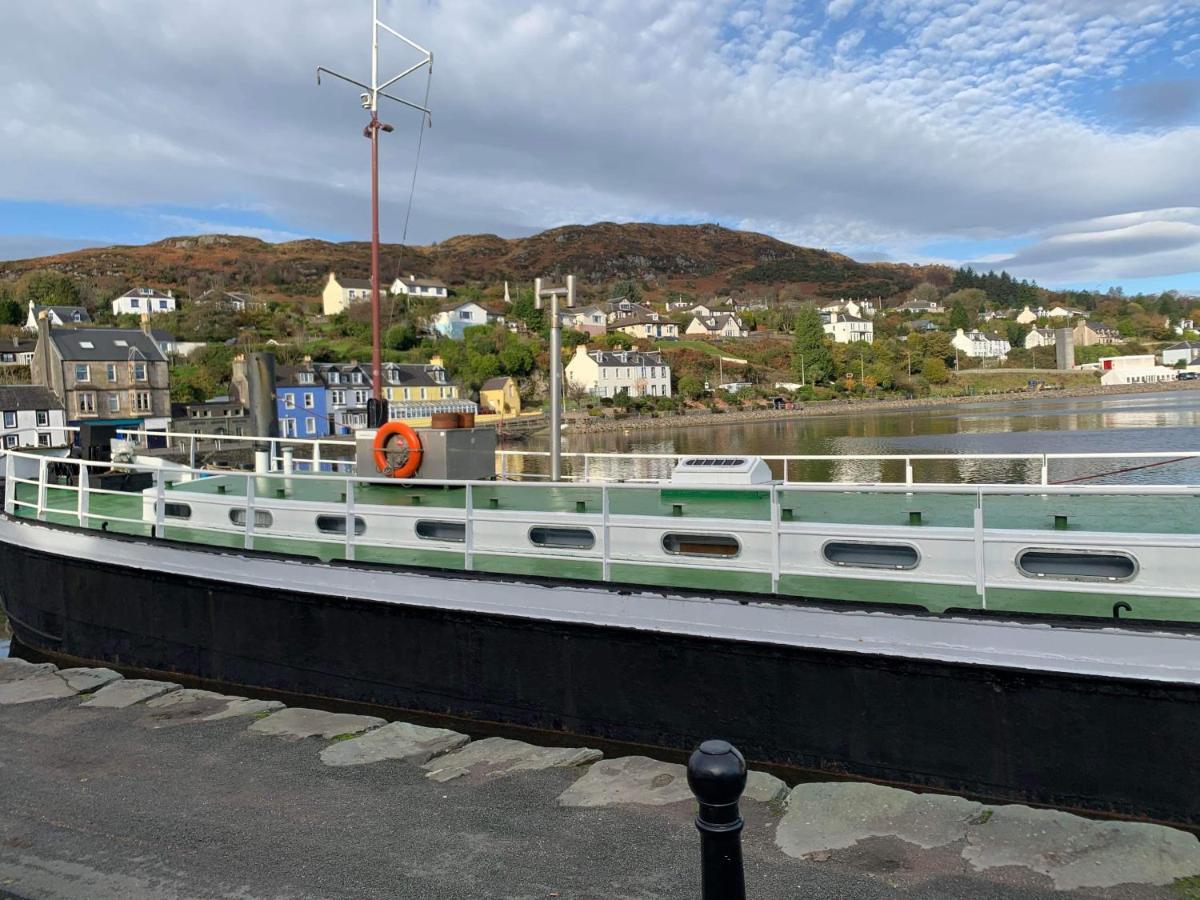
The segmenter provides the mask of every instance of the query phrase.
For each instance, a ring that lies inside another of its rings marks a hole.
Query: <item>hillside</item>
[[[615,280],[636,279],[650,296],[675,290],[699,292],[743,291],[749,293],[788,288],[798,296],[896,295],[925,279],[948,285],[952,273],[946,268],[860,263],[840,254],[795,246],[761,234],[736,231],[713,225],[600,224],[561,227],[523,238],[506,239],[493,235],[464,235],[428,246],[383,245],[383,273],[387,280],[402,271],[438,277],[453,285],[469,282],[528,281],[537,276],[558,276],[571,272],[597,291]],[[287,296],[316,296],[328,271],[335,270],[349,277],[367,277],[370,246],[363,242],[332,243],[313,239],[273,244],[250,237],[207,235],[166,239],[149,245],[89,249],[32,259],[0,263],[0,280],[12,280],[31,270],[53,269],[87,282],[101,295],[136,285],[169,287],[191,295],[219,282],[226,287]]]

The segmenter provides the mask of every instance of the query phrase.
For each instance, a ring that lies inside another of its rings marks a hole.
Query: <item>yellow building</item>
[[[488,410],[501,415],[521,415],[521,402],[519,392],[515,380],[506,376],[489,379],[480,388],[480,405],[483,410]]]
[[[324,315],[331,316],[342,312],[355,303],[369,300],[371,295],[371,282],[367,279],[358,279],[340,278],[332,271],[322,293],[322,305]]]

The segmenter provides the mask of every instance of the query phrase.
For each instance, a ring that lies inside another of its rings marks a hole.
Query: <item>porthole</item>
[[[1018,554],[1016,560],[1017,569],[1026,577],[1084,581],[1118,582],[1131,580],[1138,572],[1137,560],[1131,555],[1123,552],[1061,549],[1025,549]]]
[[[273,524],[273,517],[270,512],[256,509],[254,517],[254,528],[270,528]],[[229,516],[231,521],[235,526],[244,527],[247,521],[246,510],[239,508],[230,509]]]
[[[903,570],[916,568],[920,560],[919,554],[915,547],[905,544],[847,541],[829,541],[822,547],[822,553],[826,561],[834,565],[846,567],[877,568]]]
[[[666,533],[662,539],[662,548],[669,554],[686,556],[728,558],[737,556],[740,552],[740,545],[737,539],[731,535],[683,533]]]
[[[427,520],[419,520],[414,527],[418,537],[428,540],[434,540],[460,543],[465,541],[465,523]]]
[[[184,503],[168,502],[164,504],[164,517],[168,518],[183,519],[190,519],[192,514],[191,506]]]
[[[583,528],[538,526],[530,529],[529,534],[529,541],[537,546],[548,548],[589,550],[595,546],[595,534],[589,529]]]
[[[322,533],[344,535],[346,534],[346,517],[337,515],[319,515],[316,520],[317,529]],[[354,520],[354,534],[358,536],[364,534],[366,530],[366,522],[361,518],[356,516]]]

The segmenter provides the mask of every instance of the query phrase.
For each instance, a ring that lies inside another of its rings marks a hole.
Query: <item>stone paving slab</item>
[[[0,685],[0,705],[11,705],[66,698],[75,696],[77,691],[55,672],[45,672]]]
[[[862,783],[815,783],[798,785],[788,796],[786,811],[776,830],[776,844],[787,855],[799,858],[816,853],[849,848],[867,838],[892,836],[927,850],[965,840],[969,825],[984,814],[984,805],[957,797],[932,794],[919,794],[884,786]]]
[[[254,699],[196,689],[184,689],[159,696],[147,702],[146,707],[157,711],[152,718],[158,724],[180,723],[190,721],[209,722],[241,717],[249,717],[282,710],[285,706],[281,702]]]
[[[686,766],[668,763],[641,756],[632,756],[600,761],[592,765],[584,775],[558,798],[560,805],[576,807],[603,807],[625,804],[660,806],[683,802],[695,802],[687,781]],[[763,772],[749,771],[743,799],[766,803],[781,799],[787,794],[787,787],[781,780]]]
[[[57,671],[57,666],[51,663],[31,663],[22,659],[14,658],[2,658],[0,662],[0,685],[38,675],[52,673]]]
[[[421,765],[436,757],[457,749],[470,742],[468,736],[448,729],[432,728],[408,723],[394,722],[350,740],[334,742],[321,751],[321,761],[330,766],[356,766],[388,760],[399,760],[417,765]]]
[[[138,679],[123,679],[107,685],[97,691],[86,701],[79,705],[83,707],[115,709],[123,709],[181,688],[178,684],[154,680]]]
[[[520,741],[494,737],[468,744],[463,748],[424,765],[428,778],[437,782],[445,782],[470,775],[475,779],[488,780],[523,772],[559,768],[569,768],[591,763],[602,758],[601,751],[590,748],[560,748],[540,747]]]
[[[1020,865],[1051,878],[1056,889],[1103,888],[1124,884],[1168,885],[1179,879],[1200,874],[1200,842],[1195,835],[1163,826],[1138,823],[1090,820],[1064,812],[1015,805],[995,807],[985,821],[970,827],[963,856],[976,870]]]
[[[123,678],[121,674],[109,668],[70,668],[59,670],[56,674],[65,680],[69,687],[80,693],[88,693],[99,689]]]
[[[332,713],[320,710],[301,708],[286,708],[252,724],[247,730],[253,733],[274,736],[289,740],[299,740],[310,737],[320,737],[331,739],[345,735],[352,735],[380,727],[387,723],[384,719],[372,716]]]

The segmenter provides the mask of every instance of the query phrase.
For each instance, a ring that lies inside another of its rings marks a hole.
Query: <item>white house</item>
[[[339,314],[355,303],[369,300],[371,296],[371,283],[369,279],[361,279],[339,278],[334,272],[330,272],[328,280],[322,292],[323,313],[327,316]]]
[[[945,311],[945,307],[936,301],[927,301],[915,299],[911,299],[897,306],[897,311],[901,313],[906,313],[937,314]]]
[[[397,278],[393,283],[390,290],[393,295],[403,295],[409,297],[431,298],[437,300],[445,300],[448,296],[448,288],[442,281],[435,279],[418,279],[414,274],[410,274],[405,278]]]
[[[38,317],[41,312],[45,311],[50,324],[57,327],[91,324],[92,320],[87,310],[80,306],[39,306],[30,301],[28,307],[28,312],[24,330],[35,333],[38,331]]]
[[[0,458],[6,449],[59,446],[65,446],[68,442],[65,413],[60,402],[53,392],[44,386],[26,385],[0,386]]]
[[[876,302],[872,300],[859,300],[851,299],[832,302],[820,307],[821,312],[830,314],[837,313],[862,319],[873,318],[878,310]]]
[[[487,325],[492,318],[485,308],[472,301],[468,301],[453,308],[439,312],[432,319],[430,325],[433,331],[442,336],[455,340],[462,340],[466,328],[474,326]]]
[[[563,327],[584,332],[592,336],[598,336],[606,333],[608,329],[608,317],[606,311],[597,304],[582,308],[574,308],[560,313],[561,323]]]
[[[153,288],[134,288],[115,298],[112,302],[112,311],[114,315],[132,314],[136,315],[172,312],[176,310],[176,301],[173,296],[173,292],[169,290],[165,293]]]
[[[1025,349],[1032,349],[1056,345],[1056,333],[1054,329],[1040,328],[1035,328],[1026,335],[1024,342]]]
[[[1175,369],[1162,365],[1157,365],[1153,354],[1103,358],[1099,359],[1099,367],[1102,372],[1101,385],[1145,384],[1176,381],[1178,374]]]
[[[823,324],[824,331],[837,343],[850,343],[864,341],[869,343],[873,341],[873,323],[869,320],[845,313],[829,312],[828,321]]]
[[[633,302],[626,297],[609,299],[602,306],[606,311],[610,323],[620,320],[637,319],[646,319],[655,320],[659,319],[659,313],[647,306]]]
[[[720,313],[709,316],[700,316],[694,317],[684,333],[691,335],[696,335],[708,338],[734,338],[743,337],[749,332],[735,314]]]
[[[1039,310],[1039,313],[1050,319],[1067,318],[1074,318],[1086,314],[1082,310],[1060,306],[1056,306],[1047,310]]]
[[[1016,317],[1015,321],[1021,324],[1028,325],[1035,323],[1040,316],[1044,311],[1040,309],[1037,311],[1032,310],[1027,304]]]
[[[581,344],[563,372],[569,383],[595,397],[613,397],[625,392],[631,398],[645,396],[671,396],[670,368],[658,352],[589,350]]]
[[[1185,318],[1180,320],[1173,326],[1173,330],[1176,335],[1181,337],[1188,331],[1196,331],[1194,320],[1189,318]]]
[[[952,345],[967,356],[974,358],[996,359],[1005,360],[1011,349],[1009,341],[994,333],[984,333],[977,330],[964,331],[960,327],[951,341]]]
[[[1164,348],[1161,353],[1163,366],[1174,366],[1181,362],[1189,364],[1200,355],[1200,342],[1190,341],[1184,341]]]
[[[674,339],[679,337],[679,328],[674,322],[645,319],[621,319],[613,326],[614,330],[642,339]]]
[[[0,344],[0,367],[31,366],[33,359],[36,343],[32,341],[22,341],[14,337],[11,343]]]

